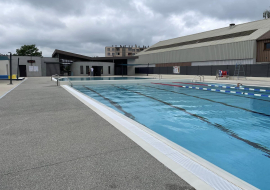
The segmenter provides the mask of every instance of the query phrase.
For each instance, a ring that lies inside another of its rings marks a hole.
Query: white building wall
[[[9,60],[0,60],[0,75],[9,75]],[[8,64],[8,68],[7,66]]]
[[[26,71],[27,77],[38,77],[42,76],[42,72],[41,61],[42,58],[37,56],[12,56],[12,74],[17,74],[18,70],[18,61],[19,61],[19,65],[26,65]],[[36,66],[38,67],[38,71],[31,71],[29,70],[29,66]],[[35,63],[31,63],[33,64],[26,62],[29,60],[35,60]],[[19,60],[18,59],[19,57]]]

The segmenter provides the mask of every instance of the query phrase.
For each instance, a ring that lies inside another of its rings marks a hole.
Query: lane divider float
[[[172,82],[175,83],[188,84],[195,85],[208,86],[212,87],[216,87],[230,89],[235,89],[244,90],[253,91],[266,92],[270,92],[270,90],[264,89],[247,88],[241,87],[225,86],[219,85],[202,84],[190,83],[176,82]]]
[[[229,89],[235,89],[244,90],[253,91],[266,92],[270,92],[270,90],[264,89],[259,89],[251,88],[237,87],[228,86],[214,85],[209,85],[207,86],[217,87]]]
[[[153,83],[152,81],[152,84],[157,84],[161,85],[172,86],[184,88],[195,89],[199,90],[212,91],[219,92],[228,93],[239,94],[246,95],[255,96],[262,97],[266,97],[270,98],[270,95],[260,94],[249,93],[241,92],[234,91],[224,90],[215,89],[205,88],[198,87],[188,86],[175,85],[171,84],[157,83]]]

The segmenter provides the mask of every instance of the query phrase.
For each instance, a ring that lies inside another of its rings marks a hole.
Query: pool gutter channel
[[[66,85],[61,86],[86,105],[93,110],[127,136],[162,163],[185,181],[195,188],[200,190],[211,189],[244,189],[257,190],[257,188],[246,182],[227,172],[189,151],[165,138],[144,126],[105,105],[86,95]],[[157,144],[161,146],[161,149],[157,147]],[[220,186],[222,184],[225,186]]]

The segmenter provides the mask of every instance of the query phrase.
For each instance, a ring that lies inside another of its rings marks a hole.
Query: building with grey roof
[[[171,39],[158,42],[149,48],[137,54],[138,58],[139,59],[129,60],[128,64],[134,64],[145,65],[149,65],[153,67],[185,66],[198,66],[221,65],[235,65],[236,63],[249,64],[270,63],[270,19],[256,21],[237,25],[231,24],[227,27],[191,35]],[[131,74],[135,74],[135,69],[129,68]]]

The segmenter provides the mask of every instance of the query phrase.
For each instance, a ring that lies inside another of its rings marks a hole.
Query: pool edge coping
[[[99,115],[110,123],[137,144],[168,168],[174,173],[184,180],[192,186],[197,189],[215,189],[191,172],[186,169],[163,153],[161,152],[128,129],[115,120],[106,115],[106,114],[90,103],[82,99],[80,96],[83,96],[88,99],[93,101],[103,107],[107,109],[128,122],[134,125],[173,149],[197,163],[201,166],[207,169],[213,173],[237,187],[243,189],[257,190],[257,188],[235,176],[229,173],[213,164],[193,153],[171,141],[151,130],[139,123],[127,117],[113,109],[84,94],[73,88],[68,85],[60,85],[67,91]],[[76,92],[77,93],[71,92],[70,88]]]

